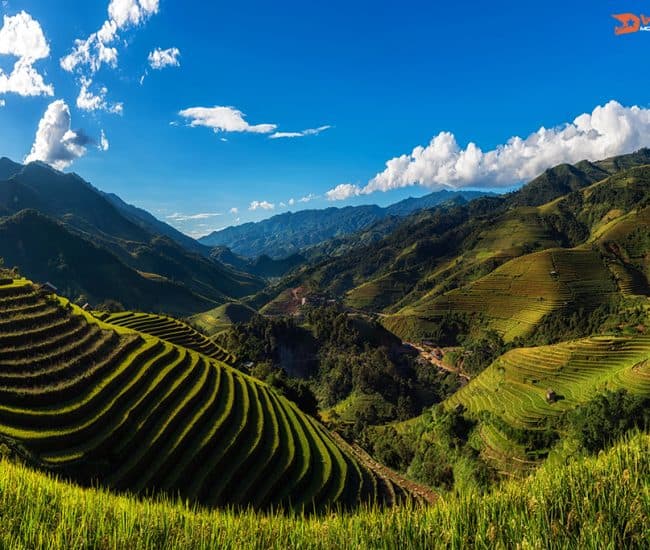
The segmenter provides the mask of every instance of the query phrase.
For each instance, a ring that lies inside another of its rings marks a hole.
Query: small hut
[[[548,389],[546,395],[546,401],[549,403],[554,403],[557,401],[558,397],[556,393],[553,389]]]
[[[42,293],[49,294],[54,294],[58,293],[58,288],[51,283],[50,282],[46,282],[46,283],[40,285],[39,289]]]

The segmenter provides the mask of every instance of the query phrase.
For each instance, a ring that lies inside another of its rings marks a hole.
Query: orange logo
[[[621,26],[615,27],[615,34],[620,35],[634,33],[640,31],[650,31],[650,17],[643,15],[638,16],[631,13],[625,13],[623,14],[616,14],[611,16],[621,23]]]

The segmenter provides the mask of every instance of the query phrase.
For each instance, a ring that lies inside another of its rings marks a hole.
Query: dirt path
[[[429,504],[433,504],[440,498],[438,494],[428,487],[409,480],[374,459],[362,448],[356,444],[351,444],[346,441],[336,432],[330,432],[339,445],[349,450],[362,464],[382,478],[401,488],[406,492],[412,494],[419,500]]]
[[[468,375],[460,369],[448,366],[431,351],[421,345],[409,342],[403,342],[407,345],[410,346],[418,351],[420,357],[436,367],[456,375],[468,382],[470,381],[470,376]]]

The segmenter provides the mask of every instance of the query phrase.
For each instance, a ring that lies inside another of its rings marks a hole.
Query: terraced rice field
[[[623,388],[639,394],[650,395],[650,335],[632,336],[596,336],[585,339],[555,345],[512,350],[495,361],[492,365],[453,396],[446,403],[451,407],[462,404],[472,413],[477,414],[483,411],[491,412],[515,427],[534,429],[541,426],[548,417],[554,417],[583,403],[605,390]],[[560,397],[556,402],[547,402],[546,395],[550,388]]]
[[[450,409],[462,404],[471,416],[482,418],[480,434],[483,444],[483,456],[502,472],[510,474],[527,472],[538,463],[539,456],[527,452],[524,447],[513,441],[481,413],[486,412],[493,414],[513,427],[532,430],[544,428],[548,418],[553,418],[586,402],[607,389],[614,390],[621,388],[650,397],[650,336],[600,336],[549,346],[513,350],[505,354],[445,402]],[[557,401],[549,402],[546,397],[549,389],[556,393]]]
[[[234,355],[224,349],[211,339],[198,332],[188,324],[173,318],[154,314],[129,312],[112,313],[101,313],[96,316],[103,321],[110,324],[128,328],[162,339],[174,344],[196,351],[214,359],[224,362],[230,365],[235,365],[237,361]]]
[[[322,426],[264,384],[201,352],[173,343],[173,339],[188,338],[187,345],[197,342],[182,324],[170,323],[166,318],[129,314],[117,317],[122,326],[108,324],[53,295],[44,295],[29,281],[19,280],[0,286],[0,439],[34,466],[60,474],[82,484],[97,484],[141,494],[163,491],[211,506],[230,504],[263,508],[283,506],[298,509],[324,509],[331,505],[351,508],[363,502],[393,503],[407,494],[359,462],[352,454],[340,447]],[[127,327],[136,326],[151,332],[159,331],[165,340]]]
[[[545,315],[556,310],[571,307],[594,307],[610,298],[617,288],[612,275],[603,262],[597,251],[582,249],[552,249],[511,260],[488,275],[461,289],[457,289],[440,296],[426,296],[412,306],[406,307],[394,316],[384,319],[388,327],[424,324],[449,313],[457,313],[483,317],[486,326],[501,333],[506,341],[529,334]]]

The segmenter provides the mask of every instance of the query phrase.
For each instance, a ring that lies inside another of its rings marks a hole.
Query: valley
[[[296,521],[291,512],[314,514],[309,523],[336,508],[364,524],[363,541],[371,522],[387,521],[386,538],[404,536],[392,521],[402,513],[455,515],[444,536],[457,541],[464,499],[474,498],[485,511],[534,483],[548,500],[553,468],[589,475],[591,462],[642,452],[650,393],[650,255],[650,150],[615,159],[552,169],[514,193],[437,204],[361,230],[371,240],[345,235],[294,251],[287,258],[245,258],[225,248],[190,243],[147,214],[95,190],[77,177],[4,161],[6,182],[0,182],[5,211],[0,219],[0,254],[6,259],[0,282],[0,448],[12,467],[35,469],[33,481],[58,492],[78,491],[138,510],[136,498],[157,499],[159,510],[172,509],[194,522],[207,513],[217,524],[230,514],[269,514],[279,523]],[[52,189],[25,180],[79,188],[108,214],[88,217],[73,203],[43,202]],[[593,442],[586,430],[601,430],[608,414],[623,415],[613,439]],[[471,541],[499,540],[482,522]],[[184,511],[174,498],[199,508]],[[593,448],[609,453],[592,458]]]

